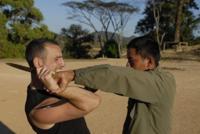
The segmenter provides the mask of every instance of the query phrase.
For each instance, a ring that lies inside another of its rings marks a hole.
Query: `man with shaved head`
[[[51,40],[45,39],[37,39],[30,42],[27,46],[25,56],[31,70],[31,81],[27,89],[27,97],[25,107],[25,111],[29,122],[35,132],[39,134],[90,134],[83,116],[90,112],[99,105],[99,98],[96,94],[89,91],[83,89],[79,87],[71,86],[66,87],[63,83],[67,83],[64,81],[57,81],[49,77],[46,80],[46,76],[52,76],[52,72],[56,72],[63,69],[64,63],[62,55],[61,50],[57,42]],[[57,92],[51,93],[48,88],[52,89],[56,89],[60,91],[59,89],[63,89],[62,92]]]

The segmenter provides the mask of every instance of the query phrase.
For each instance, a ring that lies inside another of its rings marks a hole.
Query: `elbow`
[[[96,108],[100,105],[101,100],[100,96],[96,95],[95,96],[95,100],[94,98],[92,105],[91,103],[92,107],[91,110],[92,108],[92,110]]]
[[[41,115],[36,112],[32,112],[29,114],[29,118],[33,124],[37,126],[37,125],[39,122],[42,123],[50,123],[43,118],[45,116],[39,116]]]
[[[96,96],[92,98],[89,103],[85,103],[84,107],[83,105],[83,110],[87,113],[91,112],[92,111],[97,108],[100,104],[101,100],[100,96],[96,95],[94,95]]]

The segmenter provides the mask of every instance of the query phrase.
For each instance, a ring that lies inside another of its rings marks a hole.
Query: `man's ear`
[[[147,62],[146,66],[147,64],[147,69],[149,69],[150,70],[155,68],[155,62],[153,58],[152,57],[148,57],[150,58],[147,58]]]
[[[33,60],[33,63],[35,68],[39,68],[43,66],[43,60],[40,58],[39,57],[35,57]]]

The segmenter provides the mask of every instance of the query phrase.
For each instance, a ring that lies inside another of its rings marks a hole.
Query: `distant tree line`
[[[30,40],[43,37],[46,38],[53,38],[55,34],[49,31],[47,26],[43,24],[39,23],[43,20],[43,16],[41,13],[38,9],[34,7],[34,1],[32,0],[1,0],[0,3],[0,56],[1,58],[8,57],[22,57],[24,56],[25,44],[27,44]]]
[[[120,57],[121,51],[121,47],[123,44],[123,33],[124,29],[130,18],[133,13],[138,11],[139,10],[127,1],[123,2],[113,1],[109,2],[104,0],[97,0],[99,1],[91,0],[85,0],[83,1],[78,1],[80,2],[74,1],[70,1],[63,4],[65,6],[71,11],[71,15],[69,18],[77,21],[82,24],[89,26],[94,32],[97,36],[97,40],[100,46],[101,50],[99,54],[99,56],[109,56],[105,54],[108,52],[104,49],[109,47],[104,46],[116,38],[116,33],[119,35],[117,39],[117,50],[118,56],[116,57]],[[113,29],[111,30],[113,31],[111,36],[109,36],[109,29]],[[100,27],[100,29],[96,28],[99,26],[95,23],[99,23]],[[103,37],[101,33],[100,35],[99,32],[103,32]]]
[[[73,24],[67,28],[62,28],[60,33],[58,34],[49,31],[47,26],[41,23],[43,19],[43,15],[34,5],[34,0],[0,0],[0,58],[15,57],[24,57],[25,46],[30,40],[38,38],[48,38],[57,40],[61,45],[65,57],[72,58],[88,58],[103,57],[120,58],[123,52],[127,42],[124,39],[124,30],[128,22],[134,19],[129,19],[137,14],[140,9],[134,6],[135,0],[126,0],[122,1],[118,0],[114,1],[100,0],[96,1],[92,0],[70,1],[63,3],[63,6],[66,6],[69,15],[68,19],[76,20],[79,24]],[[196,35],[200,34],[200,13],[198,4],[196,0],[147,0],[145,1],[144,17],[137,24],[135,33],[142,35],[148,34],[155,38],[158,42],[162,51],[164,42],[174,42],[178,48],[179,42],[189,42],[190,45],[195,43],[200,44],[200,37]],[[83,24],[89,26],[92,31],[85,29],[81,26]],[[169,45],[165,48],[170,48],[173,46]],[[96,23],[100,26],[100,30],[97,26]]]
[[[175,0],[177,1],[171,0],[148,0],[146,4],[146,7],[143,13],[146,16],[138,22],[136,29],[136,33],[144,34],[152,32],[154,32],[158,42],[162,48],[162,46],[164,41],[173,42],[177,43],[181,41],[190,42],[192,43],[193,41],[197,39],[197,38],[194,33],[200,32],[199,30],[200,26],[200,14],[198,5],[197,1],[193,0]],[[198,14],[195,14],[195,10],[197,12],[198,10]]]

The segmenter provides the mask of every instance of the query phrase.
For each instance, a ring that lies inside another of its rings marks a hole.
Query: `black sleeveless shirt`
[[[29,122],[34,131],[38,134],[90,134],[89,129],[88,129],[85,121],[83,117],[81,118],[71,120],[58,123],[55,124],[52,128],[48,129],[41,129],[37,127],[33,124],[31,122],[29,118],[29,114],[34,107],[44,100],[50,97],[54,97],[58,98],[58,97],[47,93],[45,90],[32,90],[29,85],[27,89],[27,96],[26,100],[25,109],[26,115]],[[67,101],[66,99],[65,101]]]

